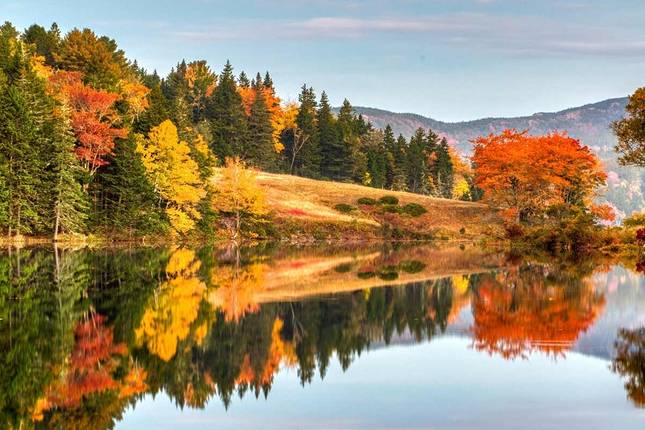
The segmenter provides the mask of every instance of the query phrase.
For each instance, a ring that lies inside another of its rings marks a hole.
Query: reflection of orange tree
[[[75,346],[70,356],[68,368],[60,372],[60,377],[51,384],[46,391],[46,395],[37,402],[33,415],[34,420],[42,420],[46,411],[54,409],[70,409],[80,407],[83,400],[92,395],[110,391],[118,393],[118,398],[125,398],[137,393],[143,392],[146,388],[146,372],[134,364],[122,381],[116,381],[113,377],[114,373],[121,364],[121,358],[127,354],[127,347],[123,344],[114,344],[113,329],[104,325],[105,318],[99,315],[93,314],[80,321],[75,330]]]
[[[559,355],[569,350],[580,334],[590,326],[604,307],[604,297],[598,295],[588,283],[563,280],[563,282],[546,282],[551,274],[538,268],[531,268],[527,270],[511,271],[509,274],[483,277],[477,287],[473,299],[474,324],[472,328],[475,349],[492,353],[499,353],[505,358],[525,357],[527,353],[538,350],[547,354]]]
[[[167,280],[161,284],[158,291],[152,299],[142,318],[140,325],[135,332],[138,343],[146,344],[149,351],[165,361],[169,360],[176,354],[178,343],[188,337],[192,323],[196,320],[199,308],[206,286],[197,276],[201,263],[196,259],[194,251],[181,248],[174,251],[166,265]],[[205,333],[198,328],[196,335],[203,337]]]

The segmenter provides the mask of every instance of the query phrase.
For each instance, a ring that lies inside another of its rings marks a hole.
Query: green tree
[[[318,139],[318,133],[316,121],[316,109],[317,105],[313,88],[303,85],[299,97],[300,105],[296,119],[297,128],[295,137],[291,145],[285,149],[289,152],[292,160],[290,172],[304,176],[313,177],[318,177],[320,174],[320,149]]]
[[[24,31],[22,38],[26,43],[34,45],[36,54],[45,58],[45,63],[51,66],[55,65],[54,55],[58,52],[61,44],[61,34],[57,24],[53,23],[50,28],[50,31],[41,26],[36,24],[32,25]]]
[[[437,188],[438,195],[445,198],[452,198],[454,179],[453,163],[450,156],[449,147],[446,139],[442,138],[440,143],[436,148],[433,166],[433,179]]]
[[[626,109],[627,116],[623,119],[612,123],[613,130],[618,139],[615,149],[619,154],[619,162],[623,165],[634,165],[642,167],[645,166],[645,87],[637,89],[630,97]]]
[[[213,151],[220,160],[233,156],[240,156],[247,138],[247,122],[242,103],[241,97],[237,91],[232,66],[228,60],[219,78],[219,82],[208,102],[206,109],[206,116],[210,121],[212,138],[211,147]]]
[[[255,79],[254,84],[255,98],[251,106],[250,113],[248,120],[248,138],[244,146],[242,158],[250,164],[259,167],[260,169],[269,171],[275,169],[277,163],[276,158],[276,154],[273,143],[273,130],[270,119],[270,114],[267,108],[266,100],[263,86],[259,79]],[[257,78],[260,78],[259,73]]]
[[[321,159],[321,173],[323,177],[336,180],[343,178],[346,174],[346,169],[345,167],[347,154],[343,143],[339,137],[335,119],[332,113],[327,94],[323,91],[321,95],[317,115],[318,139],[320,147]]]

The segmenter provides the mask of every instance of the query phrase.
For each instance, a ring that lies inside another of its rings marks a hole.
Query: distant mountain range
[[[610,128],[612,122],[623,117],[627,98],[616,98],[552,113],[537,113],[529,116],[512,118],[490,118],[461,122],[444,122],[412,113],[398,113],[367,107],[355,107],[356,112],[361,114],[376,127],[383,128],[389,123],[395,133],[410,137],[417,128],[431,129],[436,133],[447,138],[450,144],[464,155],[469,155],[472,150],[471,140],[481,136],[499,132],[505,129],[527,130],[532,134],[543,134],[554,130],[567,131],[569,135],[580,140],[595,151],[604,163],[609,175],[607,189],[603,199],[614,205],[620,218],[635,211],[645,211],[645,169],[619,167],[614,150],[616,139]]]

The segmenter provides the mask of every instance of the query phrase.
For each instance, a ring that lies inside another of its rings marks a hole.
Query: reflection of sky
[[[202,429],[273,429],[352,429],[356,428],[441,429],[549,429],[554,428],[608,429],[645,429],[645,411],[634,409],[627,400],[620,378],[610,372],[606,361],[572,352],[562,361],[534,354],[529,360],[505,361],[501,358],[479,353],[469,348],[470,340],[451,337],[444,337],[412,347],[394,347],[372,351],[359,357],[344,374],[334,360],[323,382],[317,379],[310,385],[301,387],[295,371],[283,371],[277,375],[268,400],[247,395],[241,400],[235,397],[227,412],[217,397],[202,411],[186,409],[180,413],[164,394],[153,401],[150,395],[133,410],[129,409],[116,429]]]

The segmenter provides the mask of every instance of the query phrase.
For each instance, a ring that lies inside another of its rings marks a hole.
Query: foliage
[[[598,160],[588,147],[581,145],[579,141],[560,133],[555,133],[543,136],[530,136],[525,132],[506,130],[499,135],[477,138],[473,157],[477,186],[484,190],[484,199],[503,210],[505,217],[511,221],[525,223],[540,223],[549,218],[549,208],[563,207],[565,212],[551,211],[551,217],[578,209],[585,211],[589,211],[598,186],[603,185],[606,177]]]
[[[357,200],[357,203],[361,205],[365,205],[372,206],[377,204],[378,203],[376,199],[371,198],[367,197],[362,197]]]
[[[612,124],[613,131],[618,140],[615,150],[620,154],[619,162],[624,165],[630,165],[645,166],[645,87],[637,89],[630,97],[626,109],[627,117]]]
[[[213,201],[213,207],[222,215],[222,221],[229,232],[230,238],[236,240],[243,234],[251,235],[254,233],[245,228],[254,223],[263,221],[268,214],[264,192],[257,183],[255,172],[247,168],[243,161],[229,158],[221,172],[221,176],[217,182],[217,189]]]
[[[200,201],[206,194],[199,176],[199,169],[197,163],[191,158],[189,145],[184,141],[180,140],[175,126],[171,121],[167,120],[153,128],[148,135],[147,140],[139,135],[137,150],[141,155],[142,161],[149,179],[158,194],[165,203],[165,211],[171,226],[176,233],[185,234],[191,231],[201,216],[197,208]]]
[[[378,199],[379,203],[383,204],[392,205],[396,205],[399,203],[399,199],[395,196],[387,195],[389,196],[384,196]]]
[[[405,205],[404,205],[402,209],[401,210],[402,212],[409,215],[413,217],[417,217],[427,213],[427,210],[422,205],[415,203],[409,203]]]
[[[344,213],[348,213],[354,211],[356,208],[353,206],[349,204],[343,203],[339,203],[334,206],[334,209],[340,212]]]

